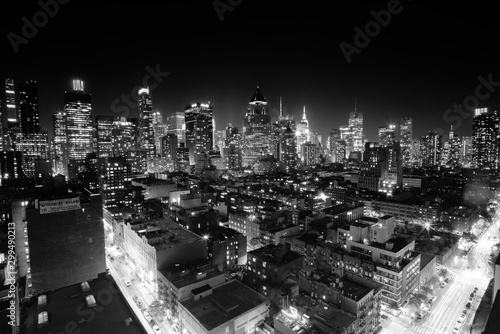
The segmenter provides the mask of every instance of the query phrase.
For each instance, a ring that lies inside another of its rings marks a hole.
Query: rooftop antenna
[[[281,119],[283,117],[282,108],[282,98],[280,95],[280,110],[279,115]]]

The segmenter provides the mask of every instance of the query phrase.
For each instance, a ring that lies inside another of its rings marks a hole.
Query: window
[[[38,314],[38,327],[40,327],[46,325],[48,322],[48,312],[46,311],[44,311]]]
[[[38,305],[39,307],[43,306],[47,304],[47,296],[45,294],[38,296]]]

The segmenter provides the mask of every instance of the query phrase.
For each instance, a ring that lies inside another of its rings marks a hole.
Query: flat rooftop
[[[191,298],[181,302],[182,306],[192,314],[208,332],[223,324],[242,315],[263,304],[270,303],[268,299],[245,285],[238,280],[232,280],[212,290],[212,294],[197,300]]]
[[[267,261],[268,262],[278,266],[288,263],[303,257],[303,255],[293,251],[288,250],[282,258],[277,258],[276,253],[278,251],[278,247],[284,247],[281,245],[275,245],[271,244],[252,251],[247,253],[248,255],[252,255],[256,257]]]
[[[61,333],[66,333],[66,329],[69,324],[74,323],[74,333],[81,331],[86,333],[141,334],[146,332],[129,307],[126,301],[120,291],[111,277],[105,278],[88,282],[91,290],[82,292],[79,284],[56,290],[51,293],[46,294],[47,298],[47,304],[38,308],[37,301],[35,297],[33,304],[26,308],[26,334],[36,333],[38,334]],[[38,314],[43,311],[47,311],[48,315],[48,324],[37,329]],[[86,306],[85,299],[87,295],[94,295],[97,305],[90,308]],[[126,326],[124,320],[131,316],[134,325]],[[86,323],[78,324],[81,319],[86,319]]]
[[[325,214],[330,215],[337,215],[363,206],[363,204],[352,205],[348,204],[339,204],[334,206],[326,208],[322,210]]]
[[[224,275],[224,273],[218,270],[216,266],[211,265],[208,267],[197,269],[193,268],[189,269],[184,269],[180,271],[176,271],[172,272],[172,268],[168,268],[160,271],[163,276],[177,288],[180,289],[184,287],[200,281],[198,273],[203,273],[207,275],[201,279],[206,280],[220,275]]]
[[[136,178],[131,181],[134,183],[135,183],[147,186],[156,185],[170,185],[175,184],[172,180],[168,180],[152,178]]]
[[[356,321],[357,318],[349,313],[342,310],[334,306],[329,305],[320,300],[316,300],[302,293],[296,297],[296,305],[302,308],[307,308],[307,312],[313,324],[318,323],[323,326],[327,326],[333,330],[338,327],[342,328],[346,328]]]
[[[148,242],[158,250],[168,249],[171,246],[180,243],[192,243],[201,240],[201,237],[194,233],[183,228],[183,227],[176,223],[166,219],[158,219],[141,222],[147,225],[147,229],[135,230],[140,235],[144,235],[148,240]],[[144,231],[141,233],[138,231]]]

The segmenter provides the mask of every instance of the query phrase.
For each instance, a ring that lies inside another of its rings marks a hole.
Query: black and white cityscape
[[[0,80],[0,332],[16,334],[89,333],[136,334],[499,334],[500,330],[500,184],[500,66],[498,9],[490,2],[434,4],[411,0],[311,2],[222,0],[170,2],[103,2],[72,0],[22,1],[3,5],[0,15],[2,26]]]

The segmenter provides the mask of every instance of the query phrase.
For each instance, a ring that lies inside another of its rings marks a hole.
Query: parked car
[[[148,312],[146,311],[144,311],[143,314],[145,318],[149,323],[150,319],[151,321],[152,319]]]
[[[440,285],[441,288],[444,288],[447,284],[445,282],[441,282]]]
[[[154,332],[157,333],[162,333],[161,328],[160,330],[159,326],[155,325],[153,327]]]
[[[466,307],[467,308],[471,308],[471,302],[469,302],[465,305]]]
[[[459,315],[459,320],[463,322],[464,321],[465,321],[467,314],[463,312],[462,312],[460,316]]]
[[[474,299],[473,297],[470,297],[468,301],[470,303],[472,303]]]
[[[437,296],[432,296],[432,297],[428,299],[428,303],[431,304],[437,300]]]

